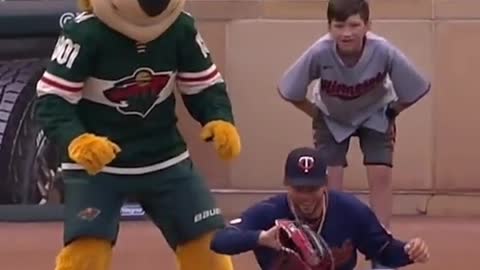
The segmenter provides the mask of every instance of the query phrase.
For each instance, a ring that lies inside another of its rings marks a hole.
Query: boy
[[[288,69],[279,83],[278,90],[283,99],[291,103],[297,108],[313,118],[314,140],[316,148],[327,154],[330,188],[338,190],[342,188],[343,178],[343,170],[347,165],[346,155],[348,151],[350,138],[358,135],[366,167],[370,192],[370,204],[379,219],[385,226],[389,227],[392,205],[392,173],[395,136],[395,119],[399,113],[414,104],[430,91],[430,82],[425,79],[401,51],[384,38],[370,32],[369,4],[364,0],[329,0],[327,14],[329,32],[318,40]],[[314,93],[313,103],[306,99],[307,88],[310,83],[318,78],[320,83]]]

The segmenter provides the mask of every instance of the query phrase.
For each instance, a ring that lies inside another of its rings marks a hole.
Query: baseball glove
[[[279,240],[282,246],[281,252],[276,259],[271,270],[334,270],[334,260],[331,252],[327,244],[322,238],[322,237],[313,231],[306,225],[299,224],[298,222],[287,220],[277,220],[276,225],[280,227],[279,234]]]

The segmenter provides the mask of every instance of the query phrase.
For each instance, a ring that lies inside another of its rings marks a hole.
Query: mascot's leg
[[[140,200],[142,207],[160,229],[170,246],[175,252],[180,270],[232,270],[233,266],[229,256],[221,255],[211,251],[210,244],[214,231],[225,226],[225,221],[218,208],[210,191],[189,158],[171,167],[148,175],[149,190]]]
[[[112,253],[112,245],[110,241],[92,238],[79,238],[66,246],[61,250],[57,257],[55,270],[106,270],[110,269]]]
[[[230,256],[218,254],[210,250],[210,244],[214,231],[204,234],[198,238],[177,247],[176,252],[178,268],[181,270],[233,270],[233,264]]]
[[[55,270],[110,270],[112,254],[112,248],[117,236],[121,209],[123,198],[113,184],[118,179],[108,175],[98,174],[94,176],[90,176],[83,172],[76,172],[64,171],[65,195],[64,246],[60,251],[56,258],[56,263]]]

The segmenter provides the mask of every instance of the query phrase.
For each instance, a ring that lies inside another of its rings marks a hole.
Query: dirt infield
[[[402,217],[394,220],[392,231],[402,238],[421,236],[429,242],[431,249],[432,257],[429,264],[412,266],[405,268],[412,270],[442,270],[465,269],[480,269],[480,262],[478,258],[480,250],[478,243],[480,243],[480,219],[438,218],[413,217],[409,218]],[[62,232],[62,223],[0,223],[0,270],[53,270],[53,263],[55,255],[60,247]],[[121,229],[118,245],[115,250],[113,270],[175,270],[174,258],[157,229],[150,222],[123,222]],[[244,254],[234,258],[236,270],[253,270],[258,269],[251,254]],[[359,263],[359,270],[369,269],[363,261]]]

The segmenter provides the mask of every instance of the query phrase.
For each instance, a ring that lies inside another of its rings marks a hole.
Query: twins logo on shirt
[[[337,82],[337,81],[322,79],[321,82],[321,90],[326,92],[330,96],[334,96],[346,100],[350,100],[355,99],[362,96],[372,90],[377,85],[383,83],[387,75],[387,72],[378,72],[376,76],[372,78],[351,86]]]

